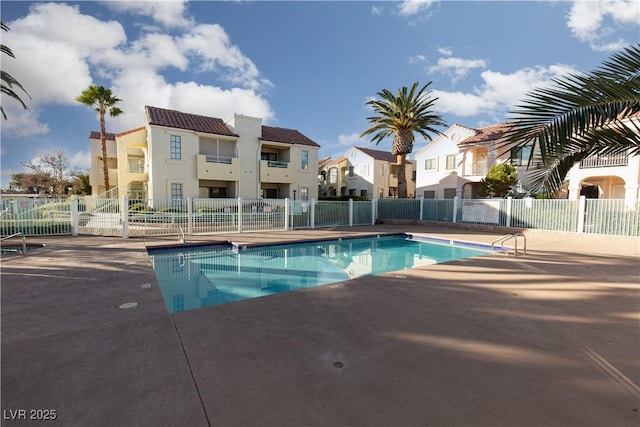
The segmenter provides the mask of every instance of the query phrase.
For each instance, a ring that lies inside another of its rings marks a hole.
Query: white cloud
[[[364,142],[364,141],[360,136],[358,133],[353,133],[349,135],[341,134],[338,137],[338,142],[340,146],[350,146],[359,144]]]
[[[34,99],[26,100],[32,111],[23,111],[18,103],[3,99],[3,106],[12,117],[3,124],[3,135],[18,135],[25,136],[48,133],[47,123],[40,123],[39,108],[48,105],[79,105],[75,99],[90,83],[102,84],[113,89],[113,93],[123,100],[119,105],[125,113],[117,118],[107,118],[109,128],[117,132],[141,126],[143,119],[143,106],[150,105],[228,118],[235,112],[262,117],[266,121],[275,119],[275,115],[262,93],[271,88],[272,84],[261,76],[255,64],[233,44],[224,29],[218,25],[199,25],[183,27],[185,7],[182,2],[108,2],[108,6],[119,11],[149,15],[159,23],[173,26],[169,33],[157,27],[151,31],[145,29],[137,39],[129,40],[121,24],[114,21],[103,21],[81,13],[79,6],[53,3],[37,4],[31,7],[27,15],[9,24],[11,31],[3,34],[3,43],[13,48],[16,59],[3,61],[3,68],[19,80]],[[186,81],[168,82],[162,72],[166,68],[206,72],[208,77],[228,82],[229,87],[223,88]]]
[[[510,74],[506,74],[488,70],[480,74],[484,84],[474,89],[471,93],[441,91],[433,90],[433,96],[439,98],[434,107],[440,113],[453,113],[459,116],[469,117],[481,114],[503,115],[514,108],[519,101],[523,100],[526,94],[535,88],[550,84],[552,78],[563,76],[570,72],[576,73],[578,72],[565,65],[555,65],[548,67],[525,68]]]
[[[380,7],[372,6],[371,11],[372,15],[374,15],[378,16],[382,15],[383,11],[384,8]]]
[[[593,50],[606,51],[617,50],[624,46],[629,44],[629,41],[621,40],[611,41],[605,40],[613,30],[605,24],[606,18],[610,18],[614,25],[629,25],[640,28],[640,6],[637,0],[609,0],[595,1],[575,0],[567,16],[567,25],[578,40],[589,43]]]
[[[429,9],[434,2],[433,0],[406,0],[397,5],[398,13],[403,16],[412,16],[423,12]]]
[[[451,75],[454,82],[464,78],[469,72],[471,70],[475,68],[486,68],[486,61],[481,59],[466,59],[451,57],[445,57],[443,58],[439,58],[436,65],[430,67],[429,72],[442,72]]]
[[[226,90],[216,87],[200,85],[193,82],[176,84],[173,89],[170,103],[173,108],[184,111],[221,118],[225,120],[231,118],[234,113],[242,114],[262,118],[267,122],[274,120],[275,116],[267,101],[251,90],[240,88],[234,88]]]
[[[91,155],[90,151],[79,151],[72,154],[69,158],[69,162],[72,169],[76,169],[87,170],[91,167]]]
[[[442,47],[437,49],[439,54],[446,56],[452,56],[453,52],[450,48],[444,47]]]
[[[215,71],[222,67],[226,78],[232,83],[256,90],[266,89],[272,86],[268,80],[262,79],[254,63],[242,53],[238,47],[232,44],[228,35],[220,25],[214,24],[203,24],[196,26],[188,33],[183,36],[179,42],[181,48],[197,56],[200,61],[199,67],[203,71]]]
[[[426,62],[427,61],[427,57],[423,55],[419,54],[418,54],[409,58],[408,62],[411,64],[422,63]]]
[[[33,135],[43,135],[49,133],[49,126],[46,124],[39,123],[37,109],[32,108],[28,111],[23,109],[20,103],[11,99],[2,93],[2,105],[8,118],[7,120],[2,119],[2,134],[11,137],[25,137]],[[24,96],[22,99],[29,105],[28,97]]]
[[[171,27],[183,27],[188,25],[190,21],[184,17],[187,0],[143,1],[110,0],[101,2],[114,11],[136,14],[150,17],[160,24]]]

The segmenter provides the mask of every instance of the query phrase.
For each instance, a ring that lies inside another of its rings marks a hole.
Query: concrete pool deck
[[[528,255],[516,258],[498,254],[451,262],[174,314],[167,312],[145,247],[177,242],[177,238],[54,237],[28,238],[47,245],[27,255],[1,258],[1,381],[2,425],[127,426],[253,426],[407,426],[422,425],[445,426],[635,426],[640,425],[640,241],[636,239],[527,232]],[[374,233],[407,232],[487,243],[502,235],[418,225],[379,226],[187,237],[188,242],[229,240],[242,244],[352,236]],[[31,417],[51,416],[55,410],[55,421],[39,421]],[[121,309],[120,304],[137,301],[137,308]]]

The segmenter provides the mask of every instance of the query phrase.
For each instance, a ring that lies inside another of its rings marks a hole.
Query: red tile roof
[[[262,126],[262,136],[260,139],[264,141],[278,142],[292,144],[319,147],[321,146],[315,142],[296,130],[292,129],[283,128],[267,126]]]
[[[101,138],[101,132],[99,131],[91,131],[90,134],[89,138],[92,139],[100,140]],[[106,132],[106,137],[107,141],[111,141],[115,142],[115,137],[117,136],[113,133]]]
[[[140,127],[123,132],[116,135],[118,137],[123,136],[140,131],[145,129],[145,127],[143,126],[141,127]]]
[[[477,133],[459,142],[459,145],[475,144],[480,143],[491,142],[499,140],[503,137],[510,127],[510,123],[502,123],[488,126],[477,129],[472,129]]]
[[[146,113],[150,124],[159,126],[190,130],[204,133],[228,136],[236,136],[224,122],[222,119],[180,112],[180,111],[158,108],[157,107],[145,106]]]
[[[360,147],[353,147],[372,157],[377,160],[381,160],[386,161],[393,163],[397,162],[397,156],[392,154],[392,153],[379,150],[372,149]]]

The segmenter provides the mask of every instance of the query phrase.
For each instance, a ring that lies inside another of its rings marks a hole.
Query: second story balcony
[[[488,169],[487,161],[485,160],[469,163],[465,163],[463,166],[463,176],[486,176]]]
[[[293,168],[290,162],[270,160],[260,160],[260,182],[267,183],[294,183],[294,178]]]
[[[601,155],[591,156],[584,159],[580,162],[580,169],[589,168],[612,167],[627,166],[629,157],[627,153],[619,153],[621,154],[605,155]]]
[[[239,159],[236,157],[229,157],[198,154],[196,159],[197,163],[197,178],[201,180],[211,180],[234,181],[238,181],[240,177],[240,168]]]

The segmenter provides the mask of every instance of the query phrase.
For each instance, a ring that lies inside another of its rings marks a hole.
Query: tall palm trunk
[[[408,196],[406,174],[406,158],[407,154],[412,152],[414,139],[413,132],[409,129],[399,129],[394,136],[392,144],[392,154],[396,155],[396,163],[398,166],[397,172],[398,178],[398,198],[407,198]]]
[[[103,163],[103,170],[104,178],[105,192],[108,192],[110,190],[109,175],[109,171],[107,159],[106,131],[105,111],[104,108],[100,108],[99,113],[101,133],[101,144]]]

